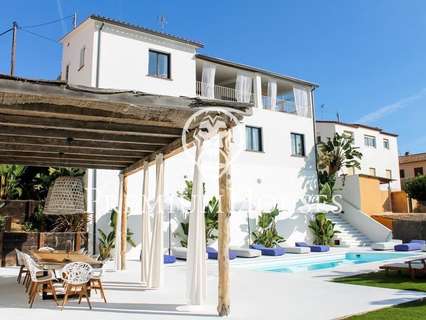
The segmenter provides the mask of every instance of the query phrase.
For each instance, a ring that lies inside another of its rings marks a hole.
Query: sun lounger
[[[164,255],[164,259],[163,257],[164,264],[172,264],[176,262],[176,257],[172,255]]]
[[[295,245],[297,247],[306,247],[310,248],[311,252],[325,252],[329,251],[330,247],[326,245],[310,245],[305,242],[296,242]]]
[[[231,246],[230,249],[232,251],[237,255],[237,257],[247,258],[251,258],[258,257],[262,255],[262,253],[260,250],[248,248],[239,247]]]
[[[286,246],[282,247],[284,248],[286,253],[300,254],[304,254],[312,252],[310,251],[312,250],[308,247],[299,247]]]
[[[412,251],[421,250],[424,244],[425,246],[426,242],[425,240],[412,240],[408,243],[400,244],[394,246],[394,250],[397,251]]]
[[[208,258],[208,259],[213,260],[217,260],[218,258],[218,252],[215,248],[211,247],[207,247],[206,252],[207,250]],[[229,259],[232,260],[236,258],[237,256],[235,252],[231,250],[229,250]]]
[[[380,251],[390,250],[394,250],[395,245],[402,244],[402,241],[400,240],[395,239],[395,240],[383,242],[377,242],[372,244],[371,247],[373,250]]]
[[[185,247],[173,247],[172,250],[172,255],[174,255],[177,259],[182,260],[186,260],[187,258],[187,248]]]
[[[419,259],[415,259],[401,263],[393,263],[380,266],[379,268],[386,271],[386,275],[387,274],[391,271],[397,271],[399,274],[403,271],[408,271],[409,274],[412,279],[415,279],[416,274],[422,274],[426,273],[426,258],[417,258]]]
[[[262,255],[269,256],[280,256],[284,254],[285,253],[285,249],[281,247],[268,248],[262,245],[258,244],[254,244],[249,247],[253,249],[260,250],[262,254]]]

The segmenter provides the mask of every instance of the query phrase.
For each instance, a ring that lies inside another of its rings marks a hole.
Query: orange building
[[[400,156],[399,158],[400,170],[400,174],[401,180],[412,178],[416,176],[426,174],[426,153],[410,154],[406,153],[404,156]]]

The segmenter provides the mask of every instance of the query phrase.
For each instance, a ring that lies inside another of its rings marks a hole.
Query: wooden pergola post
[[[127,200],[128,180],[128,176],[124,174],[123,179],[121,195],[121,212],[118,213],[121,215],[121,243],[120,254],[121,270],[124,270],[126,267],[126,262],[127,240]]]
[[[230,151],[231,133],[230,129],[226,129],[220,133],[219,172],[219,200],[220,204],[219,211],[218,227],[219,231],[218,242],[218,265],[219,269],[218,290],[218,304],[217,309],[219,316],[227,316],[230,312],[230,305],[229,288],[230,284],[229,277],[229,246],[230,232],[229,221],[231,213],[231,183],[230,160]]]

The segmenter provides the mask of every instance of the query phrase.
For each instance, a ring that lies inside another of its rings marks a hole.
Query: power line
[[[45,36],[31,31],[25,29],[19,28],[19,30],[23,31],[32,35],[36,36],[45,40],[47,40],[55,43],[58,44],[58,41],[56,40]]]
[[[43,23],[32,25],[28,25],[20,27],[22,28],[35,28],[44,26],[56,23],[64,20],[70,18],[74,18],[74,15],[68,15],[70,16],[63,17],[63,18],[50,21]]]
[[[0,36],[1,36],[11,31],[12,31],[13,28],[9,28],[9,29],[1,33],[0,32]]]

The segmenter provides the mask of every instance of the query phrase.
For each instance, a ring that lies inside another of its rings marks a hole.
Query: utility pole
[[[74,30],[77,26],[77,13],[75,12],[73,16],[73,28]]]
[[[11,56],[10,75],[10,76],[14,76],[15,72],[16,56],[16,35],[18,26],[16,21],[14,21],[12,27],[12,37]]]

